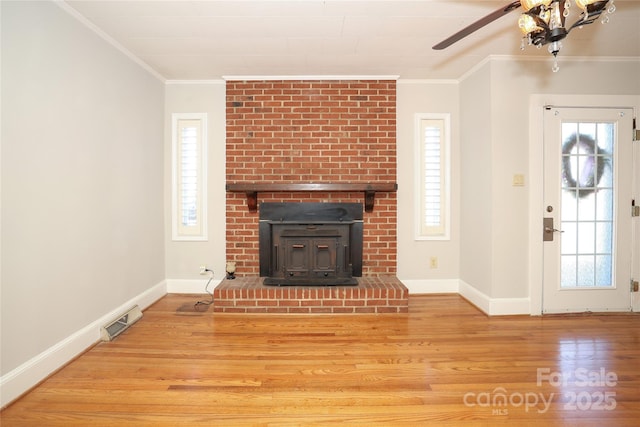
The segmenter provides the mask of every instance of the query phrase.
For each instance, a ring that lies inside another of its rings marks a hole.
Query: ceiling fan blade
[[[433,50],[440,50],[444,49],[472,33],[514,10],[521,6],[521,1],[519,0],[511,3],[489,14],[461,30],[439,43],[433,46]]]

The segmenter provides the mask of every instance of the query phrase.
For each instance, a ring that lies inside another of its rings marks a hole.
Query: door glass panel
[[[562,221],[575,221],[577,218],[577,209],[578,201],[577,194],[576,190],[568,189],[563,187],[562,196],[562,209],[561,213],[562,217]]]
[[[611,287],[614,282],[612,277],[614,200],[613,187],[614,183],[613,156],[614,123],[570,122],[562,124],[562,183],[561,230],[565,231],[561,236],[561,288],[592,287]]]
[[[596,195],[596,202],[597,206],[596,215],[596,219],[600,221],[606,221],[610,222],[613,218],[613,188],[598,188]]]
[[[595,218],[595,197],[588,197],[588,195],[582,197],[578,199],[578,215],[577,219],[583,223],[583,224],[587,221],[593,221]],[[580,194],[580,191],[577,193]]]
[[[612,286],[611,277],[612,279],[612,262],[611,255],[598,255],[596,258],[596,281],[595,285],[602,287],[608,287]]]
[[[596,238],[595,233],[595,226],[594,222],[579,221],[577,225],[578,227],[577,238],[578,254],[588,254],[592,255],[595,254],[595,242]]]
[[[562,227],[563,234],[561,240],[561,254],[576,254],[577,248],[577,222],[564,221]]]
[[[595,257],[592,255],[578,255],[577,276],[577,281],[576,285],[583,287],[593,287],[595,283],[594,272],[595,274]]]
[[[596,252],[600,254],[610,254],[610,252],[612,247],[613,239],[612,240],[613,235],[612,222],[598,222],[596,225],[596,234],[598,238],[596,242]]]
[[[576,281],[577,277],[576,272],[576,267],[577,257],[574,255],[562,255],[561,258],[561,279],[562,287],[567,288],[576,286]]]

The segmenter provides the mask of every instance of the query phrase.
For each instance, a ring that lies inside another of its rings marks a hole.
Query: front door
[[[544,115],[544,223],[541,232],[544,259],[542,313],[624,311],[631,310],[631,278],[632,244],[631,211],[633,174],[632,131],[633,109],[546,107]]]

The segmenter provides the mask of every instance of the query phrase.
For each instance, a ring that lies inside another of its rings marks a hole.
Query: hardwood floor
[[[270,426],[343,424],[386,425],[552,425],[637,426],[640,419],[640,317],[636,315],[593,315],[488,317],[457,295],[410,296],[409,314],[385,315],[250,315],[214,314],[208,306],[193,307],[199,296],[168,295],[144,312],[144,318],[114,341],[97,345],[0,413],[1,426],[110,426],[261,425]]]

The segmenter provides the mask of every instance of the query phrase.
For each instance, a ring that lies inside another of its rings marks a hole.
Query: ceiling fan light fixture
[[[522,13],[519,19],[518,25],[523,35],[527,35],[541,31],[545,30],[539,26],[535,18],[530,15],[526,13]]]
[[[561,48],[561,40],[565,39],[573,28],[578,27],[592,23],[606,8],[608,4],[613,4],[614,0],[573,0],[574,5],[582,11],[576,22],[571,25],[566,24],[565,20],[569,17],[572,4],[571,0],[522,0],[522,6],[527,12],[523,13],[518,22],[518,26],[530,45],[542,46],[549,43],[549,51],[554,57],[553,71],[557,72],[559,68],[557,62],[557,55]],[[525,45],[523,40],[521,48]],[[615,10],[615,6],[609,8]]]
[[[586,10],[588,5],[589,5],[600,2],[601,3],[606,3],[606,1],[598,0],[574,0],[576,5],[581,9],[584,10]]]
[[[549,45],[549,52],[553,55],[554,61],[553,71],[556,72],[559,68],[557,64],[557,55],[561,48],[561,41],[565,39],[574,28],[579,27],[593,23],[596,19],[601,18],[602,23],[608,22],[610,16],[616,9],[613,0],[515,0],[469,25],[443,41],[433,46],[434,50],[440,50],[445,48],[501,17],[522,6],[524,10],[518,21],[518,27],[523,35],[520,48],[524,51],[525,45],[533,45],[539,48],[544,45]],[[566,20],[572,15],[573,4],[582,11],[573,24],[567,24]]]
[[[542,5],[546,6],[547,7],[551,4],[553,0],[522,0],[521,5],[525,11],[526,12],[527,12]],[[591,1],[589,0],[582,0],[585,1]]]

